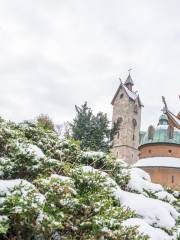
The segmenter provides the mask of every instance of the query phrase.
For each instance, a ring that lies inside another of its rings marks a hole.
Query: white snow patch
[[[5,164],[9,162],[10,160],[7,158],[1,157],[0,160],[0,164],[4,165]]]
[[[134,92],[130,91],[124,84],[124,88],[127,94],[131,99],[135,101],[137,99],[138,95]]]
[[[116,159],[115,162],[116,164],[120,164],[122,167],[127,168],[128,166],[128,165],[124,160],[120,159]]]
[[[150,182],[151,182],[151,179],[149,174],[141,169],[137,168],[132,168],[131,171],[133,173],[138,174],[141,178]]]
[[[113,181],[113,183],[117,184],[109,177],[108,176],[108,174],[107,173],[96,169],[90,166],[82,166],[81,169],[84,173],[95,173],[93,174],[97,173],[104,177],[105,176],[109,178],[108,179],[112,180],[110,181],[112,182]]]
[[[162,191],[164,190],[162,186],[159,184],[157,184],[150,182],[150,178],[149,175],[142,170],[141,169],[133,168],[135,169],[131,169],[130,174],[130,180],[128,184],[128,188],[132,190],[134,190],[140,193],[145,193],[144,190],[152,192]]]
[[[72,183],[72,179],[69,177],[56,174],[52,174],[50,177],[50,179],[55,178],[60,179],[62,181],[71,181]]]
[[[123,191],[118,187],[117,186],[114,190],[115,197],[119,200],[121,204],[128,208],[132,210],[138,215],[144,219],[147,223],[156,227],[166,228],[169,229],[175,226],[176,222],[175,220],[180,216],[180,215],[175,209],[175,208],[168,203],[164,202],[160,200],[148,198],[140,194],[137,194]]]
[[[16,186],[21,184],[22,185],[28,187],[34,187],[34,185],[33,185],[27,181],[25,180],[20,179],[16,179],[14,180],[0,180],[0,196],[6,196],[10,194],[11,192],[15,187]]]
[[[163,200],[165,200],[171,203],[175,202],[176,201],[178,200],[171,194],[166,191],[161,191],[156,193],[155,194],[157,198],[158,196],[158,199]]]
[[[105,154],[106,153],[102,152],[98,151],[100,152],[92,151],[87,152],[89,151],[85,152],[83,152],[83,157],[91,158],[92,157],[100,157],[101,158],[105,156]]]
[[[136,218],[131,218],[126,220],[121,224],[124,226],[129,227],[133,227],[138,226],[138,230],[140,234],[147,235],[148,235],[151,240],[169,240],[173,239],[166,233],[162,230],[157,228],[155,228],[146,223],[144,220]]]
[[[30,143],[28,147],[28,151],[29,151],[33,153],[39,158],[44,158],[45,156],[41,149],[35,145],[31,144]]]

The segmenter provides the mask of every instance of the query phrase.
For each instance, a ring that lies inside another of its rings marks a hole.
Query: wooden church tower
[[[139,158],[139,153],[138,149],[140,141],[140,136],[141,114],[141,110],[142,106],[143,106],[137,93],[133,91],[133,86],[134,84],[132,79],[130,73],[124,83],[120,82],[120,85],[116,92],[116,93],[111,103],[113,106],[113,112],[112,121],[115,122],[119,119],[120,124],[118,133],[113,140],[113,146],[112,151],[114,155],[118,158],[125,160],[128,164],[132,164],[136,162]]]

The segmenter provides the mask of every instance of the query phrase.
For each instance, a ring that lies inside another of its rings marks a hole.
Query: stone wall
[[[139,151],[138,149],[140,137],[139,136],[140,132],[141,114],[141,108],[139,105],[138,100],[135,101],[131,100],[125,91],[123,87],[122,87],[117,95],[113,105],[113,116],[112,121],[115,122],[120,118],[122,121],[120,125],[120,129],[118,134],[114,137],[113,143],[113,147],[112,151],[115,156],[123,159],[130,164],[135,163],[138,159]],[[137,126],[134,127],[133,123],[133,118]]]
[[[138,150],[134,148],[132,148],[128,146],[118,145],[120,146],[116,145],[118,146],[114,146],[112,152],[113,150],[113,154],[118,158],[122,159],[128,163],[129,165],[130,163],[130,165],[135,163],[139,158],[139,150]]]

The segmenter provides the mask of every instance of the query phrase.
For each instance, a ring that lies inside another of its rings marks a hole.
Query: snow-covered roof
[[[139,105],[142,106],[143,106],[143,105],[140,99],[138,94],[135,92],[131,91],[122,83],[121,83],[117,91],[116,92],[116,93],[111,103],[112,104],[113,104],[121,88],[122,87],[123,87],[127,95],[131,100],[136,101],[136,99],[138,99]]]
[[[135,92],[131,91],[124,85],[123,86],[126,92],[129,97],[130,98],[135,101],[136,100],[138,96]]]
[[[180,158],[168,157],[154,157],[150,158],[147,158],[141,159],[134,164],[134,167],[165,167],[176,168],[180,168]]]

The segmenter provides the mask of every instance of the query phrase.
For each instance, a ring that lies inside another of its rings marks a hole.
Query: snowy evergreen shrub
[[[123,161],[112,156],[112,154],[106,154],[102,152],[84,152],[81,159],[81,163],[87,165],[89,165],[97,169],[103,170],[103,171],[108,173],[123,189],[125,189],[128,183],[130,178],[129,174],[128,167]]]
[[[121,222],[134,215],[131,211],[123,208],[111,196],[111,191],[109,187],[105,187],[106,179],[103,177],[95,173],[81,173],[77,170],[72,173],[73,178],[56,175],[52,175],[51,177],[38,179],[33,182],[37,188],[29,186],[18,185],[11,194],[7,198],[2,209],[3,213],[9,221],[2,226],[1,234],[7,233],[17,237],[19,240],[24,239],[29,240],[35,237],[46,240],[51,238],[55,232],[59,234],[62,239],[90,239],[94,240],[99,239],[106,239],[110,240],[117,239],[121,236],[121,240],[129,240],[137,239],[137,232],[135,228],[128,228],[122,227]]]
[[[152,183],[148,174],[139,169],[130,169],[123,161],[114,158],[111,154],[107,154],[100,152],[83,152],[80,148],[79,142],[69,139],[60,139],[56,132],[44,129],[36,124],[29,122],[17,124],[0,119],[0,239],[5,240],[117,240],[144,240],[148,239],[147,235],[154,240],[161,240],[162,235],[164,240],[175,240],[179,238],[178,235],[180,222],[180,218],[179,192],[168,192],[160,185]]]

